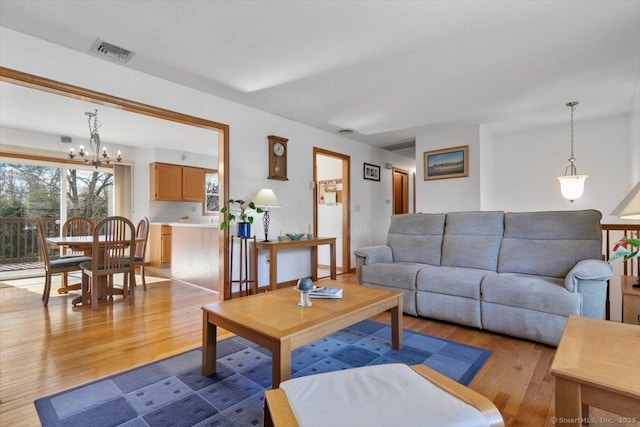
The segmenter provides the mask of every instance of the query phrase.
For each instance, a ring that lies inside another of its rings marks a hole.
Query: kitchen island
[[[219,292],[221,289],[219,281],[219,228],[218,224],[204,223],[175,222],[170,224],[172,229],[171,258],[171,274],[172,278]]]

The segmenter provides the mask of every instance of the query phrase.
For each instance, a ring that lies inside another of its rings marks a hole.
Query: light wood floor
[[[0,286],[0,426],[38,426],[39,421],[33,402],[38,398],[201,346],[201,305],[215,299],[215,295],[203,289],[175,282],[168,281],[150,284],[146,293],[138,286],[135,306],[130,306],[119,297],[111,304],[104,303],[98,311],[70,306],[71,296],[57,296],[54,288],[48,308],[44,308],[37,289]],[[552,426],[549,420],[553,413],[553,380],[548,371],[556,348],[473,329],[405,315],[404,324],[405,328],[492,350],[492,356],[471,383],[470,387],[487,396],[498,406],[508,426]],[[374,317],[378,321],[390,323],[388,312]],[[339,281],[355,282],[354,274],[339,276]],[[596,409],[594,416],[610,416]],[[220,331],[220,338],[229,335],[224,331]]]

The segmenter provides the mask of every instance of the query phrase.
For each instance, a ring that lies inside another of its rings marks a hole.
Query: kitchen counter
[[[168,224],[173,227],[191,227],[210,228],[219,228],[219,224],[217,223],[206,223],[186,222],[173,222]]]
[[[219,228],[218,224],[206,223],[185,223],[175,222],[169,224],[172,230],[171,257],[171,276],[176,279],[220,292],[221,288],[219,281]]]

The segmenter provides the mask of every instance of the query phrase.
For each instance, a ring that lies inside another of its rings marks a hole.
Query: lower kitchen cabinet
[[[150,264],[153,266],[162,267],[166,267],[170,265],[171,261],[172,232],[172,228],[170,225],[162,224],[151,224],[150,227],[149,242],[148,242],[150,257]]]

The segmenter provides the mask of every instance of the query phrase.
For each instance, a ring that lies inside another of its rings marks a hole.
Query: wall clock
[[[288,152],[287,147],[287,143],[288,139],[272,135],[268,136],[269,144],[269,174],[268,179],[284,180],[288,180],[287,175],[287,156]]]

